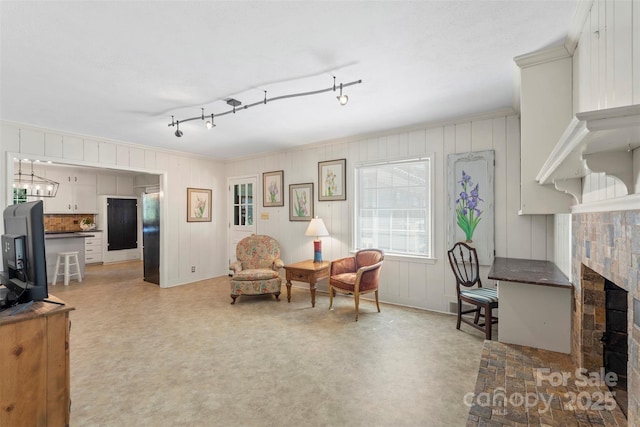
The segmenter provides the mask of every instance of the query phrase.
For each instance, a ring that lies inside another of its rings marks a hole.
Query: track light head
[[[207,121],[206,124],[207,129],[211,129],[216,126],[214,122],[214,114],[211,114],[211,120]]]
[[[342,91],[343,85],[341,82],[340,87],[340,95],[336,97],[340,104],[341,105],[343,106],[347,104],[349,99],[347,95],[343,95]]]
[[[179,129],[179,121],[176,122],[177,130],[175,132],[175,136],[177,137],[181,137],[183,136],[183,132]]]

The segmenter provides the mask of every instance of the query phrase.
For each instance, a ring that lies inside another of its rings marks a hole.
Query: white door
[[[257,177],[229,178],[229,224],[228,247],[228,262],[230,263],[236,260],[235,254],[237,244],[241,239],[257,232],[255,217],[254,203],[257,199]]]

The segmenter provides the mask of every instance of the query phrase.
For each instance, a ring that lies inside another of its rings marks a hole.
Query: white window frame
[[[378,166],[424,161],[428,161],[428,169],[429,183],[426,189],[427,193],[427,198],[428,224],[425,226],[429,234],[428,239],[429,253],[424,255],[385,251],[385,258],[394,258],[419,261],[431,262],[435,261],[434,213],[434,191],[435,169],[435,153],[427,153],[423,155],[375,161],[363,162],[356,164],[354,171],[353,188],[354,199],[353,220],[352,245],[355,251],[360,249],[357,244],[359,240],[358,236],[360,224],[358,219],[359,203],[359,170],[362,168],[368,168]]]

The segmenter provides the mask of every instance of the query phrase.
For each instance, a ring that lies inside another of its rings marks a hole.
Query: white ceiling
[[[229,159],[317,142],[463,116],[512,106],[515,72],[513,57],[564,42],[576,8],[576,0],[535,1],[302,1],[298,2],[140,1],[0,1],[0,119],[81,134]],[[217,118],[215,128],[207,131],[202,120],[182,124],[183,138],[175,138],[170,115],[180,119],[207,114],[228,111],[225,99],[231,97],[247,104],[271,97],[332,87],[334,76],[342,83],[363,79],[363,83],[344,90],[351,97],[348,105],[341,107],[332,93],[282,100]]]

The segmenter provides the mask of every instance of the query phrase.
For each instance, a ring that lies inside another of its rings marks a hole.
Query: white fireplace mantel
[[[626,186],[627,194],[634,192],[633,171],[633,150],[640,147],[640,104],[580,113],[573,118],[546,160],[536,177],[539,184],[554,184],[557,190],[571,193],[579,204],[581,201],[581,191],[580,179],[591,172],[604,172]]]

